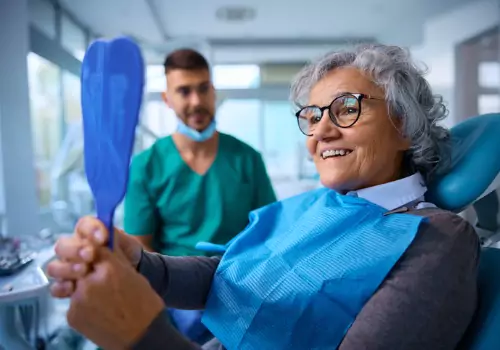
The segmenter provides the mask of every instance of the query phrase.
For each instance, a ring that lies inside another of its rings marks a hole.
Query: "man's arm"
[[[156,210],[155,204],[152,200],[146,186],[147,180],[146,154],[138,154],[132,163],[130,169],[130,173],[124,205],[124,231],[135,237],[143,246],[147,251],[154,251],[153,242],[153,237],[154,233],[158,232],[159,226],[161,221]]]
[[[171,257],[153,253],[144,252],[138,267],[138,271],[149,281],[152,287],[163,299],[167,306],[179,309],[188,309],[193,310],[200,309],[204,309],[207,297],[210,290],[214,274],[220,261],[220,257]]]
[[[253,169],[253,173],[251,178],[254,179],[254,197],[252,205],[252,210],[257,209],[272,203],[276,201],[276,195],[273,188],[271,181],[269,177],[263,160],[261,155],[258,152],[255,157]]]
[[[479,241],[474,229],[460,217],[442,211],[430,217],[430,223],[424,223],[414,241],[379,289],[362,309],[340,346],[339,350],[354,350],[367,349],[371,350],[394,349],[416,350],[425,349],[455,349],[472,319],[476,308],[477,290],[477,269],[479,254]]]

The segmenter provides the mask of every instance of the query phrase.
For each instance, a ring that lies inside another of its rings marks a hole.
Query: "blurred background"
[[[83,169],[83,145],[80,98],[80,65],[86,49],[95,38],[129,35],[140,44],[147,64],[147,81],[134,152],[139,152],[176,129],[176,117],[160,98],[166,84],[162,63],[166,55],[178,48],[194,48],[204,54],[213,68],[212,72],[218,98],[216,116],[220,130],[238,137],[261,152],[279,199],[319,186],[313,165],[307,158],[304,147],[305,139],[297,127],[288,98],[290,80],[305,63],[325,53],[354,43],[377,42],[408,47],[416,58],[429,68],[428,79],[435,91],[444,97],[450,112],[445,124],[450,127],[461,121],[479,114],[500,111],[500,0],[360,0],[356,1],[230,0],[0,0],[0,236],[18,237],[50,247],[51,237],[71,231],[77,218],[93,212],[93,202]],[[57,321],[56,326],[63,323],[65,306],[61,306]],[[118,210],[116,221],[119,226],[123,217]]]

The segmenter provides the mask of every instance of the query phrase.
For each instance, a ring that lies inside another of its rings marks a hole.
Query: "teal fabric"
[[[336,349],[358,314],[414,239],[420,224],[425,218],[406,214],[383,215],[387,210],[361,198],[342,195],[327,189],[319,189],[266,206],[251,213],[249,226],[228,247],[216,272],[203,319],[204,324],[225,347],[230,350],[271,349],[275,350]]]
[[[127,233],[135,236],[154,235],[154,247],[157,252],[172,256],[201,255],[194,247],[200,240],[218,244],[225,244],[248,225],[248,213],[275,201],[276,197],[261,155],[254,149],[232,136],[220,132],[217,156],[205,174],[201,175],[193,171],[182,158],[171,136],[158,140],[152,147],[136,156],[132,162],[130,172],[130,179],[124,205],[124,228]]]

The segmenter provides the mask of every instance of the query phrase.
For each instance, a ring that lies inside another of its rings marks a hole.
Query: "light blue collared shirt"
[[[435,207],[435,205],[431,203],[425,202],[424,195],[428,191],[421,173],[415,173],[413,175],[391,182],[355,191],[348,192],[347,195],[353,195],[365,199],[390,211],[413,202],[420,202],[415,208],[417,209],[429,207]]]

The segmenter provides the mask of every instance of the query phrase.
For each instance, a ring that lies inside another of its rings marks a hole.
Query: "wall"
[[[456,124],[456,119],[454,115],[455,75],[455,46],[462,42],[483,32],[491,28],[500,23],[500,5],[498,0],[473,0],[427,22],[424,26],[424,44],[411,49],[415,58],[425,63],[430,69],[428,79],[436,93],[442,94],[448,102],[450,111],[450,116],[446,124],[450,126]]]

